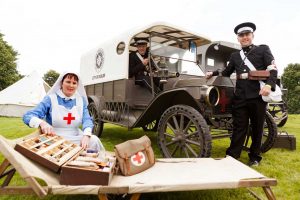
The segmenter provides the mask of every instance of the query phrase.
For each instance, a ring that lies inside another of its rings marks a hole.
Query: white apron
[[[79,127],[80,126],[82,122],[83,108],[83,101],[81,96],[77,95],[76,96],[76,105],[74,106],[70,109],[68,109],[63,106],[58,104],[57,96],[56,94],[52,94],[48,96],[50,96],[52,107],[52,125],[55,133],[60,136],[76,144],[80,145],[81,140],[83,136],[83,132],[82,131]],[[98,152],[103,151],[105,151],[103,146],[100,141],[99,138],[94,135],[92,135],[89,142],[88,149],[90,149]]]

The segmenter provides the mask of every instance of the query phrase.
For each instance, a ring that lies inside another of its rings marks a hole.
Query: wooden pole
[[[108,200],[107,195],[105,194],[98,194],[98,196],[99,200]]]
[[[6,159],[5,159],[0,166],[0,174],[1,176],[10,165],[10,162]]]
[[[272,193],[272,189],[268,186],[264,186],[266,187],[263,187],[263,189],[266,195],[269,200],[276,200],[276,198],[273,192]]]
[[[134,195],[133,193],[130,199],[131,200],[139,200],[139,199],[141,195],[141,193],[135,193]]]

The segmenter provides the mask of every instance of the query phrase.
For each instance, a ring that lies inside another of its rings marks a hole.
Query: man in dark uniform
[[[155,69],[155,64],[152,59],[147,58],[149,54],[148,50],[147,45],[149,41],[148,38],[134,38],[135,42],[135,46],[137,47],[137,51],[133,52],[130,53],[129,58],[129,76],[130,78],[135,77],[135,83],[137,84],[145,87],[152,92],[151,81],[149,74],[150,72],[149,64],[149,60],[151,60],[151,67],[153,72]],[[153,78],[154,86],[154,92],[157,94],[161,89],[159,88],[160,84],[160,79],[156,77]]]
[[[260,151],[267,103],[263,101],[262,96],[268,96],[271,91],[275,91],[275,87],[277,76],[277,70],[274,62],[274,58],[268,46],[266,45],[261,45],[257,46],[252,44],[254,36],[253,32],[257,29],[254,23],[246,22],[235,27],[234,31],[241,46],[245,56],[242,60],[242,52],[233,52],[227,66],[222,72],[215,71],[206,73],[206,77],[209,78],[212,76],[220,75],[229,77],[235,70],[237,77],[236,85],[233,102],[233,132],[230,146],[225,153],[235,158],[239,158],[245,141],[249,124],[249,118],[252,125],[252,142],[249,154],[249,165],[257,166],[261,160]],[[257,70],[266,70],[270,71],[270,75],[265,82],[266,84],[261,88],[258,80],[249,80],[247,76],[250,69],[244,62],[247,58]]]

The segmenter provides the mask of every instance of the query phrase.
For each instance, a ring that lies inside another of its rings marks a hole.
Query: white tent
[[[25,112],[31,109],[39,103],[43,98],[46,94],[50,87],[39,75],[35,70],[31,74],[26,76],[12,85],[1,91],[0,92],[0,116],[18,117],[22,117]]]

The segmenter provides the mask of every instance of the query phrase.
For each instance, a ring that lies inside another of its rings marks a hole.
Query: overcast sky
[[[254,44],[266,44],[270,46],[280,72],[290,63],[300,63],[300,16],[299,12],[300,0],[248,0],[244,1],[238,0],[174,0],[170,1],[156,0],[143,1],[139,0],[105,0],[0,0],[0,32],[5,35],[4,38],[19,54],[17,63],[19,72],[25,76],[36,69],[41,75],[50,69],[61,72],[67,69],[74,69],[79,72],[80,56],[90,49],[95,47],[105,40],[137,26],[143,26],[160,20],[207,36],[214,41],[221,40],[232,42],[238,42],[233,32],[234,27],[241,22],[250,21],[255,23],[257,27]]]

